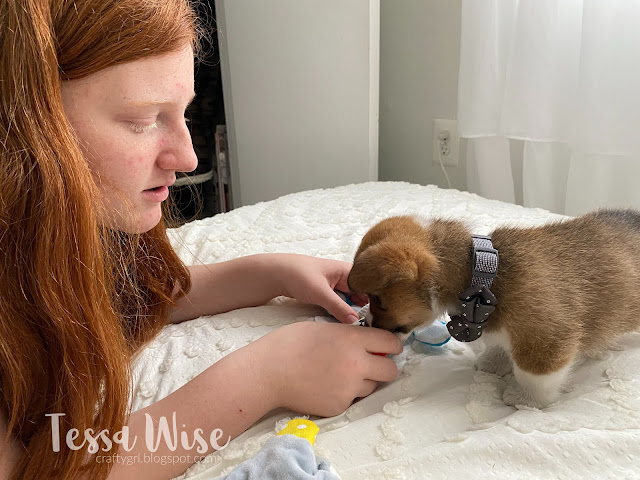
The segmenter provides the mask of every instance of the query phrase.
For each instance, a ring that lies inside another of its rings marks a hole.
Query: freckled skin
[[[133,233],[148,231],[161,220],[161,203],[145,194],[147,190],[173,183],[176,171],[193,171],[198,164],[183,114],[194,94],[193,53],[190,46],[185,46],[181,51],[147,58],[115,66],[81,79],[64,82],[62,88],[64,108],[106,204],[108,217],[102,220],[114,228]]]

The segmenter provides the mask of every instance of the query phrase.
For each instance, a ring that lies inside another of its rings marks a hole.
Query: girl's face
[[[152,229],[161,220],[161,202],[168,198],[168,186],[175,182],[177,172],[187,172],[196,169],[197,160],[184,116],[185,111],[194,96],[194,78],[193,51],[189,45],[178,52],[150,57],[111,67],[81,79],[63,82],[62,95],[65,112],[72,126],[105,201],[107,218],[102,220],[112,228],[131,233],[141,233]]]

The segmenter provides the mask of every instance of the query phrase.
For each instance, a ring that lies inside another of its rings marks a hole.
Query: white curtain
[[[512,202],[521,195],[524,206],[540,207],[559,213],[574,215],[600,207],[640,207],[640,0],[462,0],[461,48],[458,93],[458,118],[460,136],[468,138],[467,173],[469,190],[487,197]],[[522,180],[515,182],[521,192],[514,187],[514,171],[522,172]],[[512,162],[522,161],[522,168],[512,169]],[[521,159],[514,158],[513,151],[521,152]]]

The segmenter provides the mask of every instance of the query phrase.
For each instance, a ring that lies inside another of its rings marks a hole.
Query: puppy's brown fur
[[[491,234],[494,247],[499,251],[498,274],[491,289],[498,301],[495,312],[490,316],[482,338],[489,343],[484,355],[478,358],[478,367],[499,374],[507,373],[512,362],[517,385],[505,391],[505,403],[544,407],[556,399],[560,387],[579,354],[594,355],[611,345],[616,336],[640,328],[640,223],[640,212],[629,210],[602,210],[570,220],[534,228],[498,228]],[[444,312],[459,314],[457,295],[471,285],[471,233],[462,222],[438,219],[428,222],[414,217],[394,217],[381,221],[365,235],[355,256],[353,267],[348,279],[350,290],[369,294],[374,326],[397,332],[408,333],[417,327],[428,324]]]

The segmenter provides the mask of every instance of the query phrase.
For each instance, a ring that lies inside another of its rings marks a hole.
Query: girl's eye
[[[139,124],[132,122],[131,121],[130,126],[130,127],[134,133],[136,133],[140,134],[145,133],[155,128],[157,128],[157,122],[152,123],[154,124],[146,125]]]

